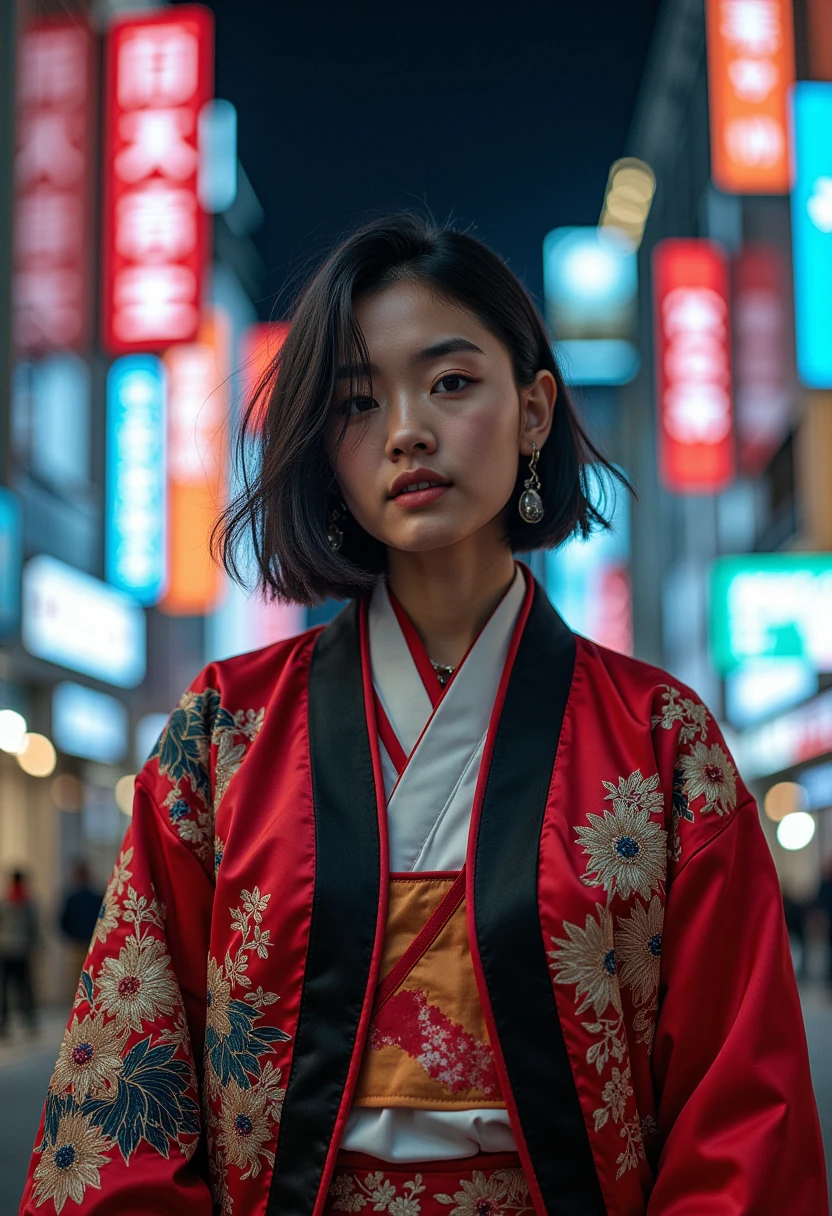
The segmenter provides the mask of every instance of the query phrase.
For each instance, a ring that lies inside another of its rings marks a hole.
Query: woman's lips
[[[435,485],[422,489],[404,490],[394,497],[392,501],[397,505],[410,509],[428,505],[436,501],[444,495],[450,487],[449,485]]]

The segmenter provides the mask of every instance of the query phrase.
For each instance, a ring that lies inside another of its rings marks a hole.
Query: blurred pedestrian
[[[18,870],[13,873],[5,896],[0,901],[0,1034],[8,1033],[10,989],[14,986],[20,1009],[31,1031],[36,1027],[35,999],[32,972],[32,957],[38,936],[37,910],[24,873]]]
[[[802,901],[794,898],[784,891],[783,900],[785,920],[794,959],[796,975],[801,979],[805,979],[807,975],[807,915],[810,908]]]
[[[77,859],[72,866],[70,886],[66,894],[59,920],[60,928],[67,945],[68,970],[73,996],[91,938],[97,922],[104,893],[93,887],[88,866],[83,859]]]
[[[826,859],[823,866],[821,880],[816,899],[816,905],[826,914],[826,928],[828,943],[828,972],[829,982],[832,987],[832,853]]]

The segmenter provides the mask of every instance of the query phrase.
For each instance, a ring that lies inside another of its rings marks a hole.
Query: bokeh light
[[[781,782],[772,786],[765,795],[764,804],[764,812],[769,819],[778,823],[788,815],[805,810],[806,794],[802,786],[794,782]]]
[[[813,839],[816,829],[816,823],[814,817],[805,811],[798,811],[788,815],[779,823],[776,834],[778,842],[783,848],[789,851],[798,851],[806,847]]]
[[[50,776],[54,772],[57,762],[57,754],[53,744],[46,736],[36,733],[26,733],[21,748],[17,755],[17,759],[20,766],[28,775],[41,778]]]
[[[115,789],[115,800],[120,811],[128,817],[132,817],[134,791],[136,776],[133,774],[123,776],[116,782]]]
[[[22,746],[27,730],[27,724],[25,718],[15,710],[5,709],[0,711],[0,749],[8,753],[16,754]]]

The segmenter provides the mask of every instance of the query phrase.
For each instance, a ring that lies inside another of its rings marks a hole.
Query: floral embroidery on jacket
[[[652,1048],[658,1004],[658,990],[661,956],[664,909],[658,896],[654,895],[647,906],[635,899],[629,917],[618,917],[618,934],[616,938],[617,955],[620,965],[620,979],[622,984],[631,990],[636,1010],[633,1023],[638,1042],[646,1045],[649,1052]]]
[[[255,887],[240,892],[240,905],[230,910],[232,928],[240,938],[234,955],[228,950],[222,963],[209,956],[207,969],[205,1067],[203,1099],[214,1199],[221,1212],[228,1215],[233,1208],[228,1186],[228,1167],[241,1170],[241,1180],[257,1176],[264,1161],[273,1166],[275,1153],[267,1146],[274,1142],[285,1096],[281,1069],[260,1058],[274,1051],[274,1043],[289,1041],[290,1036],[276,1027],[262,1023],[265,1009],[278,1001],[278,995],[253,986],[247,970],[251,952],[265,960],[272,945],[270,930],[261,927],[272,896]],[[241,1000],[234,995],[236,989],[248,989]]]
[[[609,895],[616,893],[626,899],[633,890],[647,898],[653,890],[662,889],[665,873],[667,832],[651,818],[648,810],[634,809],[623,800],[618,809],[603,812],[603,818],[589,813],[587,817],[590,826],[576,828],[578,839],[589,859],[583,880],[590,885],[602,885]]]
[[[358,1212],[371,1203],[373,1212],[387,1212],[391,1216],[419,1216],[421,1206],[417,1196],[425,1192],[422,1174],[417,1174],[402,1185],[402,1194],[398,1195],[398,1188],[380,1171],[373,1171],[366,1174],[362,1181],[357,1171],[353,1173],[342,1173],[333,1180],[329,1193],[335,1211]]]
[[[703,795],[704,801],[699,813],[706,814],[715,809],[720,816],[728,813],[736,807],[737,798],[735,770],[725,751],[716,743],[709,746],[696,742],[690,754],[681,756],[680,766],[684,782],[684,791],[689,803]]]
[[[87,1187],[101,1188],[100,1169],[110,1161],[106,1151],[111,1147],[110,1142],[88,1118],[76,1111],[61,1118],[57,1126],[53,1142],[44,1145],[41,1158],[34,1172],[35,1193],[38,1197],[38,1206],[52,1199],[56,1212],[60,1213],[69,1198],[76,1204],[81,1204]]]
[[[657,773],[645,778],[639,769],[625,777],[601,782],[613,809],[587,815],[588,826],[576,826],[576,841],[589,858],[583,882],[606,891],[606,904],[596,903],[595,915],[587,914],[584,928],[564,921],[565,938],[552,937],[553,950],[548,951],[555,984],[574,985],[577,1014],[584,1014],[591,1007],[596,1020],[581,1023],[592,1039],[585,1058],[603,1080],[598,1107],[593,1112],[596,1133],[612,1119],[625,1143],[617,1159],[617,1177],[634,1168],[645,1155],[637,1111],[627,1114],[633,1092],[621,988],[629,990],[634,1008],[633,1026],[638,1041],[651,1051],[656,1016],[664,894],[667,860],[667,831],[653,816],[664,816],[664,798]],[[630,901],[630,914],[614,920],[612,909],[614,900]]]
[[[521,1168],[506,1168],[493,1171],[487,1175],[482,1171],[474,1171],[472,1181],[460,1180],[461,1189],[452,1196],[441,1194],[434,1196],[437,1202],[448,1205],[454,1205],[448,1216],[502,1216],[509,1213],[519,1214],[532,1213],[533,1209],[527,1180]]]
[[[127,1164],[142,1140],[166,1158],[174,1144],[187,1160],[194,1154],[199,1133],[199,1112],[181,996],[162,937],[164,910],[154,896],[140,895],[130,883],[131,848],[119,856],[104,900],[105,917],[99,919],[94,942],[104,919],[114,929],[116,921],[131,928],[119,954],[105,957],[98,974],[91,965],[82,972],[70,1022],[63,1039],[47,1095],[42,1143],[35,1150],[41,1155],[32,1180],[38,1206],[51,1199],[59,1213],[68,1199],[81,1204],[86,1187],[101,1188],[100,1172],[112,1159],[116,1149]],[[158,1018],[173,1016],[174,1027],[154,1036],[152,1023]]]
[[[668,859],[678,863],[682,858],[680,828],[682,821],[695,822],[693,803],[702,798],[702,803],[698,808],[699,814],[707,814],[714,810],[720,815],[731,813],[737,806],[737,773],[730,758],[718,742],[708,743],[711,717],[705,705],[683,696],[678,689],[664,685],[661,713],[653,717],[652,726],[669,730],[679,723],[679,752],[675,771],[671,807],[671,827],[668,845]]]
[[[665,730],[671,730],[675,724],[679,722],[679,741],[681,745],[687,745],[698,737],[703,742],[707,739],[710,715],[705,705],[688,697],[682,697],[680,691],[669,685],[664,685],[664,691],[661,714],[652,717],[651,727],[661,726]]]
[[[214,825],[215,813],[233,777],[240,768],[248,747],[257,736],[264,722],[265,708],[231,711],[221,705],[219,691],[209,687],[200,692],[186,691],[171,715],[150,757],[158,760],[160,774],[169,780],[172,787],[164,801],[171,822],[182,839],[193,846],[201,861],[214,872],[217,868]],[[210,745],[217,749],[213,785],[210,770]]]
[[[575,1012],[581,1014],[591,1006],[599,1018],[611,1004],[617,1013],[621,1013],[620,993],[617,978],[617,968],[613,938],[612,919],[607,909],[598,903],[596,907],[597,919],[587,915],[584,929],[564,921],[567,939],[552,939],[558,950],[549,951],[549,956],[553,960],[552,969],[559,968],[555,973],[555,982],[576,985],[576,1000],[583,997]]]

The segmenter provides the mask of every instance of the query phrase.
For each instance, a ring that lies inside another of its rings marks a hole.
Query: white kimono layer
[[[519,566],[510,588],[479,635],[435,709],[384,584],[375,589],[369,612],[369,639],[374,690],[408,762],[401,776],[381,737],[380,748],[388,814],[390,872],[459,871],[464,865],[475,790],[488,727],[514,627],[525,595],[525,579]],[[392,1108],[353,1108],[341,1146],[344,1150],[363,1152],[387,1161],[421,1161],[469,1157],[479,1152],[514,1151],[515,1142],[505,1109],[423,1110]]]

